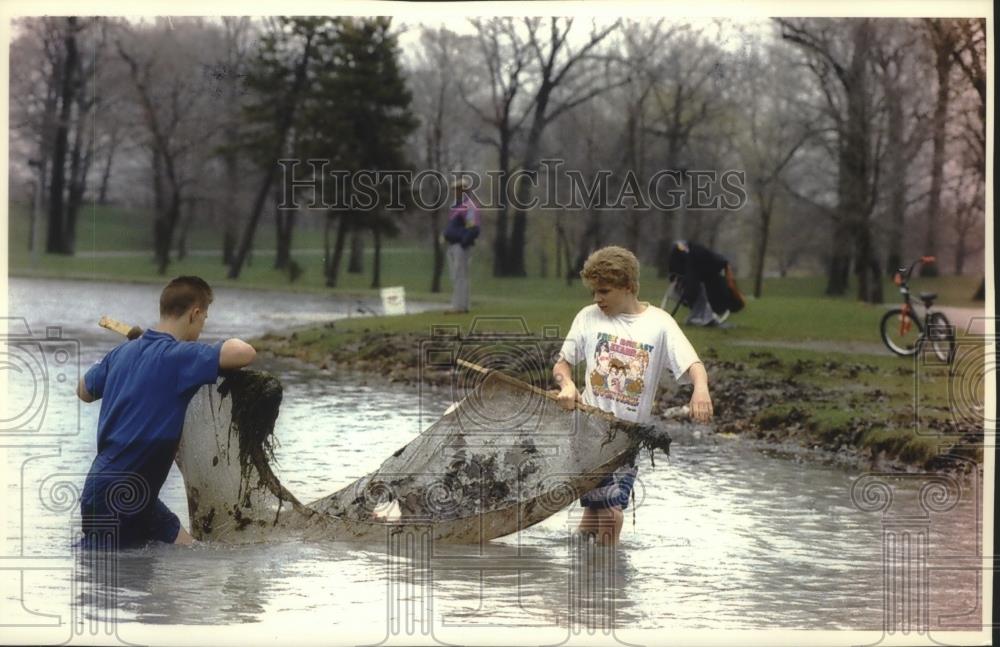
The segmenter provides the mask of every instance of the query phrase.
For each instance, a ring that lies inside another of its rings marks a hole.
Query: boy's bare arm
[[[578,396],[578,392],[575,384],[572,378],[572,370],[570,364],[564,360],[560,359],[553,368],[553,376],[560,389],[557,400],[561,407],[567,410],[574,410]]]
[[[704,366],[701,362],[696,362],[689,367],[687,372],[694,387],[689,404],[691,416],[695,421],[705,423],[711,421],[713,414],[713,408],[708,386],[708,379],[707,372]]]
[[[90,394],[86,387],[85,380],[81,377],[78,384],[77,393],[79,399],[86,403],[90,403],[96,400],[92,394]]]
[[[223,344],[220,353],[219,367],[224,370],[238,369],[248,365],[255,359],[256,353],[255,349],[249,344],[237,338],[232,338],[226,340]]]

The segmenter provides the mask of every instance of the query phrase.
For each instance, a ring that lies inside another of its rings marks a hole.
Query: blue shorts
[[[82,526],[83,536],[80,546],[87,549],[110,549],[114,547],[114,539],[116,535],[119,549],[140,547],[152,541],[167,543],[174,543],[181,527],[180,520],[161,500],[157,499],[154,504],[135,517],[127,517],[119,520],[117,527],[112,523],[103,523],[108,517],[88,519],[85,512]]]
[[[592,490],[583,495],[580,499],[581,506],[593,509],[617,508],[623,510],[627,508],[638,470],[636,467],[626,467],[606,477]]]

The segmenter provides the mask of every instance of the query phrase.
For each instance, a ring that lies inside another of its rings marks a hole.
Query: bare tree
[[[963,174],[953,195],[954,202],[951,222],[954,235],[954,274],[960,275],[964,273],[966,261],[970,255],[978,253],[984,249],[986,239],[982,235],[984,226],[985,186],[975,174]]]
[[[625,144],[622,151],[623,165],[641,181],[646,180],[647,144],[645,135],[647,131],[646,121],[649,103],[664,72],[660,48],[674,36],[675,29],[663,30],[663,19],[651,24],[641,21],[627,21],[623,30],[624,40],[624,61],[627,71],[624,102],[625,106]],[[638,254],[640,246],[640,212],[631,204],[627,209],[626,225],[627,229],[626,246]]]
[[[958,43],[954,22],[947,19],[925,19],[924,23],[929,43],[933,51],[937,93],[932,124],[933,157],[931,169],[931,185],[927,204],[923,250],[924,255],[935,255],[936,251],[941,207],[942,186],[946,156],[946,133],[949,104],[951,97],[951,72],[955,61],[954,56]],[[938,264],[923,264],[921,268],[921,276],[934,276],[939,273]]]
[[[97,81],[98,70],[104,67],[106,57],[105,52],[107,42],[105,24],[102,19],[88,19],[81,34],[82,52],[78,59],[77,76],[79,87],[75,95],[76,106],[73,127],[73,144],[71,149],[65,213],[64,243],[68,253],[75,253],[77,220],[87,188],[87,181],[96,151],[97,128],[90,115],[98,106],[102,98]]]
[[[493,276],[508,275],[509,238],[508,227],[509,218],[508,189],[514,158],[514,142],[529,115],[530,105],[522,91],[525,82],[524,75],[530,53],[512,18],[496,18],[486,21],[473,19],[472,24],[476,28],[480,54],[487,73],[489,100],[486,107],[481,107],[470,88],[463,83],[458,86],[462,99],[484,123],[495,129],[495,136],[478,134],[473,138],[476,142],[490,145],[497,150],[497,214],[493,250]]]
[[[303,19],[294,23],[289,31],[300,41],[300,47],[294,56],[292,64],[292,78],[282,103],[275,111],[275,135],[272,140],[272,148],[265,164],[264,174],[257,192],[238,248],[231,264],[228,274],[229,278],[238,278],[251,249],[257,225],[276,173],[277,161],[286,149],[288,137],[294,123],[297,108],[306,84],[306,73],[315,54],[316,42],[321,25],[313,19]]]
[[[65,21],[63,36],[63,54],[60,59],[58,75],[60,79],[59,109],[54,136],[48,206],[48,226],[46,248],[47,253],[57,253],[68,254],[72,253],[66,234],[65,195],[66,175],[66,159],[68,152],[68,143],[73,107],[76,101],[75,95],[78,89],[79,55],[77,44],[77,35],[80,29],[78,17],[70,16]]]
[[[963,274],[967,256],[982,249],[985,237],[977,237],[976,233],[982,233],[983,217],[985,209],[986,151],[987,124],[986,119],[986,25],[984,19],[963,19],[954,21],[957,45],[952,55],[967,84],[974,92],[976,110],[961,110],[961,128],[960,140],[966,145],[962,147],[966,154],[961,159],[962,168],[972,172],[971,176],[963,173],[956,194],[957,207],[954,222],[956,237],[954,264],[955,274]],[[965,177],[974,178],[969,185],[964,185]],[[959,95],[960,109],[964,107],[963,97]]]
[[[870,302],[882,302],[881,271],[873,237],[871,218],[878,196],[880,161],[884,144],[881,130],[876,123],[879,116],[871,70],[875,37],[873,20],[867,19],[827,20],[777,20],[782,38],[802,48],[807,55],[807,64],[812,71],[825,104],[825,112],[836,130],[837,188],[837,204],[827,286],[827,294],[841,294],[845,291],[852,257],[858,282],[858,299]]]
[[[671,39],[663,44],[663,74],[653,94],[656,110],[652,123],[643,130],[659,138],[663,145],[658,157],[663,168],[681,172],[682,179],[690,166],[688,146],[696,130],[714,122],[715,118],[727,110],[720,98],[719,88],[711,82],[720,69],[724,54],[704,37],[703,30],[686,25],[677,31]],[[683,208],[679,219],[669,212],[662,217],[656,256],[658,276],[665,276],[667,272],[666,262],[671,238],[686,238]]]
[[[208,153],[203,148],[215,129],[213,123],[206,123],[197,109],[206,96],[200,83],[199,65],[192,43],[188,42],[195,30],[174,28],[162,23],[136,27],[119,22],[115,39],[116,50],[126,65],[147,138],[151,159],[154,200],[154,252],[159,274],[165,274],[170,262],[170,250],[181,219],[186,190],[192,182],[194,167],[186,164],[188,160]],[[200,20],[190,26],[201,25]]]
[[[548,20],[548,39],[540,35],[542,19],[526,17],[521,23],[507,17],[473,22],[479,37],[480,47],[488,73],[491,99],[488,109],[482,108],[462,90],[467,103],[483,121],[496,129],[496,137],[477,137],[477,141],[494,146],[498,152],[499,201],[496,234],[494,241],[494,275],[524,276],[527,221],[527,209],[515,208],[508,233],[508,186],[515,166],[523,178],[538,174],[543,136],[547,127],[565,113],[626,82],[619,80],[609,82],[605,69],[612,59],[598,50],[598,46],[620,26],[620,20],[605,26],[593,24],[588,38],[577,47],[571,46],[568,38],[574,20],[553,17]],[[533,191],[531,182],[519,181],[512,187],[518,207],[529,204]],[[527,125],[519,157],[515,148],[516,138]]]
[[[742,88],[744,92],[741,102],[748,112],[742,131],[740,153],[744,166],[750,174],[750,192],[757,205],[758,218],[753,257],[753,295],[759,298],[762,294],[764,272],[771,232],[772,218],[781,189],[781,176],[804,144],[817,133],[806,118],[797,114],[796,97],[802,90],[795,71],[776,48],[769,48],[762,52],[744,53]]]
[[[64,62],[64,18],[26,18],[17,21],[19,36],[11,42],[10,51],[11,62],[10,95],[11,164],[16,167],[18,160],[14,151],[19,148],[17,140],[21,140],[29,158],[28,162],[34,176],[35,192],[32,207],[32,224],[29,230],[28,248],[34,252],[41,245],[36,235],[39,228],[43,210],[47,207],[50,170]]]
[[[239,146],[242,99],[246,91],[244,84],[247,72],[247,64],[252,51],[253,25],[248,17],[225,16],[221,18],[222,24],[223,50],[220,58],[207,69],[216,82],[216,93],[222,100],[222,145],[219,152],[223,164],[224,190],[222,212],[222,263],[230,267],[234,262],[241,218]]]
[[[910,170],[912,163],[927,139],[925,135],[928,118],[924,111],[917,81],[919,73],[915,68],[916,57],[913,53],[919,39],[911,24],[905,22],[886,28],[874,55],[885,98],[886,114],[886,169],[884,190],[887,195],[885,214],[887,253],[886,271],[891,275],[903,265],[903,243],[908,204],[907,193],[911,185]]]
[[[986,26],[985,19],[964,19],[953,22],[956,35],[956,47],[952,53],[956,65],[960,68],[967,83],[974,91],[978,100],[976,111],[966,111],[965,127],[963,139],[967,145],[967,150],[975,151],[977,155],[968,160],[969,166],[976,169],[985,181],[986,129],[987,88],[986,75]]]
[[[606,71],[613,60],[600,52],[598,46],[612,33],[620,27],[620,20],[604,26],[592,23],[589,38],[574,49],[566,42],[574,21],[570,19],[563,20],[554,17],[549,19],[548,40],[540,36],[541,19],[526,18],[524,22],[528,32],[528,45],[535,58],[534,92],[531,103],[532,118],[519,168],[527,174],[534,175],[538,172],[543,134],[547,126],[564,114],[606,92],[627,83],[627,79],[614,80]],[[518,200],[514,212],[505,274],[513,276],[526,276],[525,251],[527,223],[527,211],[524,207],[532,198],[532,184],[522,180],[514,187]]]
[[[474,45],[467,37],[462,37],[443,27],[434,29],[426,28],[421,32],[420,47],[409,79],[413,91],[415,112],[420,116],[420,125],[415,133],[417,153],[413,158],[421,159],[425,169],[432,169],[443,173],[461,166],[465,160],[460,142],[462,136],[462,115],[453,97],[461,91],[462,55]],[[427,212],[427,235],[433,250],[431,292],[440,292],[445,258],[441,235],[444,206]]]

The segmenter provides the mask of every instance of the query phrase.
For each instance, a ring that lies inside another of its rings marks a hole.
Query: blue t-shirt
[[[84,485],[80,503],[92,514],[126,517],[138,516],[153,506],[176,455],[188,403],[201,386],[214,383],[218,380],[221,345],[179,341],[169,334],[148,329],[141,337],[118,346],[88,370],[84,377],[86,388],[91,395],[102,400],[98,426],[97,456],[93,462]],[[114,502],[109,509],[108,499]]]

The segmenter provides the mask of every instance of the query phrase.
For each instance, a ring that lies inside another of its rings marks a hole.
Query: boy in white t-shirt
[[[690,403],[691,417],[698,422],[710,422],[713,413],[706,371],[690,343],[672,317],[662,310],[638,299],[639,263],[633,253],[621,247],[611,246],[596,250],[585,262],[581,275],[586,286],[594,293],[594,303],[582,309],[575,317],[553,370],[554,378],[560,387],[559,404],[572,411],[578,398],[623,420],[641,423],[649,422],[661,371],[668,367],[677,382],[694,384]],[[637,469],[633,465],[608,477],[580,500],[585,509],[579,531],[595,534],[598,541],[617,542]],[[586,364],[586,386],[580,394],[572,378],[572,366],[584,360]]]

